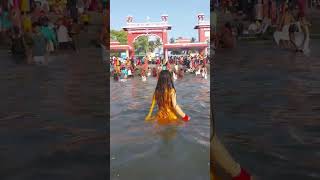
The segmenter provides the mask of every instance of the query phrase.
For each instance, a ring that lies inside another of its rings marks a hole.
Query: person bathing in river
[[[228,48],[234,48],[235,46],[235,37],[234,37],[231,25],[228,21],[224,26],[221,33],[220,33],[218,38],[217,39],[219,46],[219,47]]]
[[[178,70],[178,74],[177,74],[179,79],[182,79],[184,76],[184,70],[185,69],[181,68]]]
[[[299,15],[298,20],[294,25],[295,28],[293,32],[290,33],[290,40],[294,46],[296,52],[302,52],[305,54],[309,54],[310,50],[309,47],[310,35],[309,30],[309,26],[311,25],[303,16]]]
[[[162,70],[160,73],[156,88],[153,97],[152,102],[149,113],[148,114],[145,119],[148,121],[156,119],[159,124],[166,124],[175,123],[179,122],[180,118],[178,117],[181,117],[183,121],[187,122],[188,120],[189,122],[190,118],[186,113],[185,114],[178,104],[176,98],[176,91],[174,86],[172,74],[167,70]],[[156,103],[158,106],[158,111],[156,115],[152,117],[153,110]]]
[[[289,30],[290,26],[294,21],[294,19],[287,5],[285,5],[284,9],[284,13],[280,21],[280,23],[278,26],[278,31],[274,32],[274,39],[276,43],[279,47],[280,43],[280,41],[283,41],[284,43],[284,47],[287,48],[289,47],[290,43],[290,39]]]
[[[152,75],[153,77],[157,77],[158,73],[157,72],[157,68],[155,67],[153,67],[152,71]]]
[[[147,79],[147,73],[145,69],[142,69],[141,72],[141,77],[142,81],[146,81]]]
[[[34,30],[35,32],[33,38],[33,53],[32,51],[33,58],[33,62],[39,63],[41,64],[48,65],[48,61],[47,46],[46,47],[47,42],[45,36],[41,33],[40,28],[38,24],[35,24],[34,26]]]

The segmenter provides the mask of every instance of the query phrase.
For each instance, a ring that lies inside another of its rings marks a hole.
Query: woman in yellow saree
[[[156,121],[160,124],[166,124],[179,123],[180,117],[184,121],[189,121],[190,117],[186,114],[185,114],[177,103],[176,98],[176,91],[173,82],[172,75],[168,70],[164,70],[160,72],[160,73],[155,91],[153,97],[152,103],[150,109],[150,110],[146,118],[147,121],[154,120],[158,120]],[[158,113],[154,116],[152,116],[153,110],[156,103],[158,107]]]

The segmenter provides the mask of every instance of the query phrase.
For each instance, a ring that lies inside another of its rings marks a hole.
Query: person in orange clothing
[[[167,70],[162,70],[160,73],[156,88],[153,97],[152,102],[149,113],[145,119],[146,121],[155,120],[160,124],[166,124],[179,123],[180,118],[181,116],[182,120],[186,122],[190,120],[190,117],[185,113],[183,111],[179,105],[178,104],[176,98],[176,91],[173,82],[173,78],[171,73]],[[158,106],[158,111],[156,115],[152,117],[153,110],[156,103]]]

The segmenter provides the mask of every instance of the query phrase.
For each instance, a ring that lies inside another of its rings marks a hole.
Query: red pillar
[[[165,28],[162,33],[162,38],[163,44],[167,44],[168,39],[167,38],[167,31]]]
[[[204,28],[199,27],[198,32],[199,38],[199,42],[205,42],[206,41]]]
[[[166,45],[168,41],[167,37],[168,39],[167,34],[167,30],[165,29],[163,29],[162,34],[162,41],[163,45],[164,57],[167,61],[168,59],[168,50],[165,46],[165,43]]]
[[[134,56],[134,43],[133,45],[134,41],[133,43],[135,37],[134,36],[131,32],[128,32],[127,37],[128,45],[133,48],[132,50],[129,50],[129,58],[132,58]]]

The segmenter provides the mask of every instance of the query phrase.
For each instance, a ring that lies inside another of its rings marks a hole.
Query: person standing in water
[[[70,31],[71,36],[73,49],[77,52],[79,52],[80,36],[79,38],[80,34],[80,30],[81,30],[79,25],[77,19],[73,19],[71,27],[71,33]]]
[[[32,51],[33,58],[33,62],[40,63],[46,65],[48,65],[48,61],[47,46],[46,48],[47,43],[46,39],[43,35],[40,30],[40,28],[38,24],[35,24],[34,29],[35,33],[33,37],[33,53]]]
[[[156,88],[154,93],[150,110],[145,120],[149,121],[155,119],[156,119],[159,124],[166,124],[175,123],[179,122],[179,117],[183,118],[181,119],[186,122],[190,120],[190,117],[185,113],[183,111],[179,105],[178,104],[176,98],[176,91],[174,86],[172,74],[167,70],[162,70],[160,73]],[[156,115],[152,117],[153,110],[156,103],[158,106],[158,111]]]

